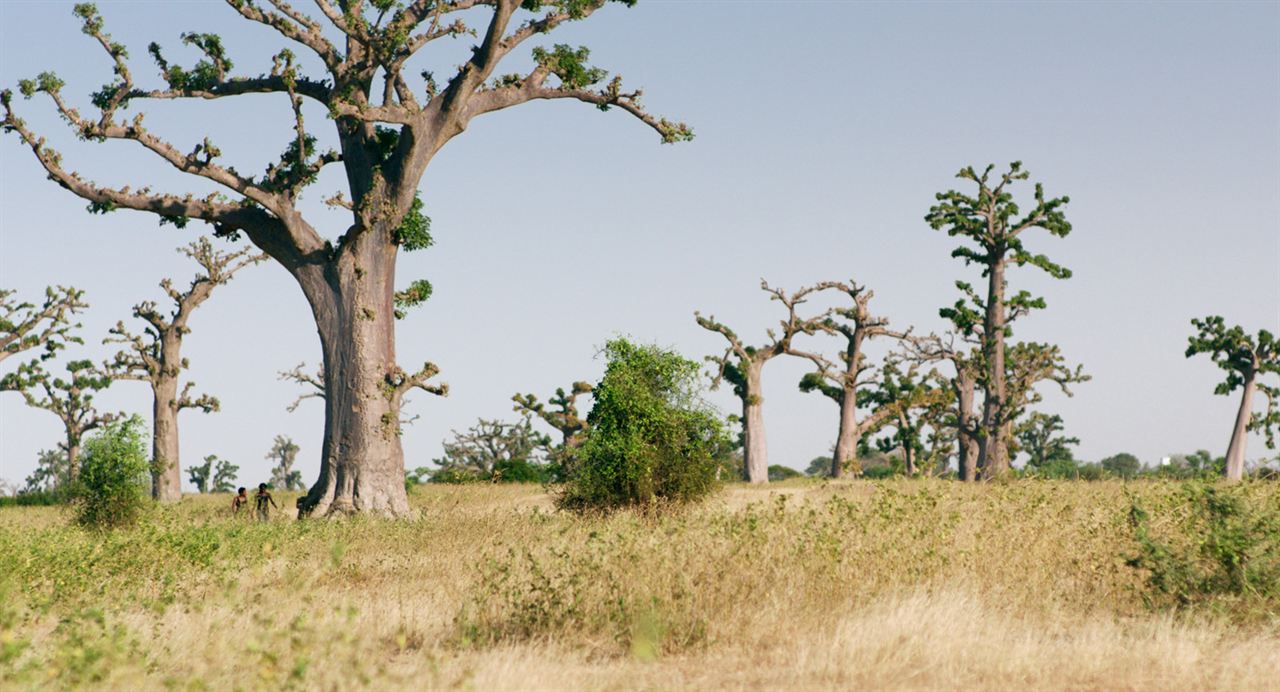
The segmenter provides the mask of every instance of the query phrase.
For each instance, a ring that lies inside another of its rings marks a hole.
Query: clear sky
[[[1069,194],[1070,237],[1032,236],[1028,245],[1073,269],[1074,279],[1054,282],[1032,268],[1013,271],[1010,285],[1044,294],[1050,307],[1019,324],[1017,338],[1056,342],[1094,377],[1071,400],[1050,392],[1042,408],[1062,415],[1085,460],[1130,450],[1146,462],[1199,448],[1224,453],[1237,400],[1211,394],[1221,374],[1206,358],[1183,359],[1190,318],[1214,313],[1251,330],[1280,330],[1280,3],[957,3],[719,2],[642,0],[636,8],[610,7],[550,39],[592,47],[592,61],[643,88],[648,109],[692,124],[696,141],[669,147],[627,114],[574,103],[537,103],[478,119],[435,158],[421,185],[437,246],[400,259],[400,284],[425,276],[436,286],[432,300],[398,325],[399,355],[406,367],[432,359],[453,389],[447,400],[418,393],[407,409],[422,418],[403,434],[408,467],[429,465],[450,429],[463,429],[480,417],[514,419],[509,399],[515,391],[545,395],[574,380],[599,378],[598,347],[615,333],[658,342],[697,358],[723,349],[721,338],[694,325],[693,310],[714,314],[754,341],[780,316],[758,287],[761,277],[788,289],[819,280],[854,278],[877,291],[873,305],[900,327],[941,330],[937,309],[955,300],[954,280],[978,275],[948,255],[956,242],[922,222],[936,191],[950,188],[960,167],[1021,160],[1050,195]],[[244,272],[195,313],[186,346],[191,378],[223,401],[221,414],[182,413],[182,449],[185,465],[213,453],[240,465],[242,482],[266,480],[273,436],[289,434],[301,445],[300,466],[308,482],[316,475],[323,414],[314,400],[286,414],[297,390],[275,373],[319,358],[318,340],[303,295],[283,268],[268,264]],[[34,298],[53,282],[83,287],[93,308],[83,317],[85,345],[68,354],[100,360],[112,353],[99,340],[137,301],[161,298],[159,279],[189,280],[195,265],[173,251],[207,229],[174,230],[136,212],[91,216],[82,201],[49,182],[14,135],[0,136],[0,285]],[[129,47],[137,80],[158,80],[145,46],[159,40],[171,60],[196,61],[177,36],[189,30],[222,32],[238,74],[264,73],[284,40],[217,2],[99,2],[109,33]],[[88,112],[88,94],[110,80],[109,62],[71,15],[71,3],[0,0],[0,85],[52,68],[67,82],[66,94]],[[148,125],[188,149],[209,134],[242,171],[260,171],[284,149],[292,123],[285,98],[261,96],[228,103],[146,107]],[[772,461],[801,468],[834,443],[836,406],[796,388],[804,363],[777,359],[766,368],[765,412]],[[105,183],[204,192],[128,143],[76,143],[45,101],[19,101],[22,116],[62,151],[66,165]],[[0,478],[20,482],[61,435],[56,417],[0,394]],[[149,391],[142,383],[121,382],[99,397],[103,408],[149,413]],[[307,210],[336,238],[345,223],[317,201],[339,187],[336,169],[309,193]],[[464,37],[427,60],[442,75],[462,61],[473,39]],[[728,413],[737,409],[730,393],[711,396]],[[1248,457],[1266,452],[1255,436]]]

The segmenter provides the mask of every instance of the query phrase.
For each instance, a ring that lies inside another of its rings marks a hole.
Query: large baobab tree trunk
[[[762,408],[763,400],[761,394],[761,363],[752,363],[746,370],[746,394],[743,398],[743,424],[744,468],[748,481],[752,483],[766,483],[768,479],[768,469],[767,446]]]
[[[840,402],[840,419],[837,439],[834,451],[830,477],[839,478],[843,475],[846,468],[850,469],[853,475],[859,474],[857,450],[857,445],[860,436],[857,415],[856,388],[845,386],[843,393],[843,397]]]
[[[178,407],[177,379],[165,377],[154,384],[153,411],[153,444],[152,461],[153,498],[162,502],[173,502],[181,499],[181,475],[179,437],[177,421]]]
[[[400,401],[392,375],[399,372],[395,355],[393,291],[396,247],[378,238],[378,233],[366,232],[331,260],[319,265],[305,265],[297,274],[312,307],[322,347],[326,388],[326,421],[319,478],[299,507],[304,514],[335,515],[369,512],[392,516],[407,516],[410,512],[404,485],[404,461],[399,432]]]
[[[78,440],[75,442],[66,444],[68,477],[68,481],[73,484],[78,480],[79,474],[79,460],[80,444]]]
[[[1250,371],[1245,375],[1242,395],[1235,423],[1226,456],[1225,474],[1227,480],[1233,482],[1242,480],[1244,471],[1245,451],[1247,443],[1247,428],[1251,417],[1252,405],[1252,400],[1256,387],[1256,373]]]

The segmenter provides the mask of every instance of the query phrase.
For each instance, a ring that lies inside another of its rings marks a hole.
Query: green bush
[[[781,465],[770,465],[767,470],[768,480],[772,482],[782,481],[793,478],[800,477],[804,475],[798,471],[789,467]]]
[[[565,485],[556,501],[560,507],[576,511],[608,511],[628,506],[650,510],[666,504],[690,503],[707,497],[717,485],[716,475],[724,453],[733,448],[719,416],[702,400],[699,384],[700,364],[653,345],[638,346],[622,338],[608,342],[604,350],[608,362],[604,377],[593,392],[595,403],[588,417],[589,433],[579,449],[580,469]]]
[[[121,527],[135,524],[146,502],[151,472],[141,418],[136,415],[126,419],[120,419],[109,424],[85,442],[80,462],[80,471],[73,492],[77,520],[81,525],[99,528]]]
[[[1253,507],[1240,487],[1224,487],[1189,481],[1184,490],[1185,503],[1172,521],[1152,522],[1147,511],[1135,499],[1131,504],[1130,516],[1138,552],[1125,560],[1129,566],[1145,571],[1147,592],[1143,596],[1151,606],[1177,608],[1234,601],[1232,611],[1280,613],[1280,508],[1262,503]]]

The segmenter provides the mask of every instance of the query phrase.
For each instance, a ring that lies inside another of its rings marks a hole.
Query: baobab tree
[[[1028,454],[1028,466],[1038,469],[1055,460],[1073,458],[1071,447],[1080,444],[1079,438],[1063,435],[1064,423],[1060,415],[1033,411],[1015,428],[1015,436],[1023,452]]]
[[[958,344],[956,335],[952,333],[943,338],[936,335],[914,339],[906,344],[910,358],[918,363],[948,362],[952,367],[954,373],[948,378],[944,378],[951,391],[950,402],[950,413],[951,425],[955,432],[958,478],[962,481],[976,481],[978,477],[980,419],[975,409],[977,383],[982,371],[981,350],[962,339]]]
[[[199,493],[217,493],[230,492],[234,490],[234,483],[240,467],[225,460],[220,459],[215,455],[209,455],[204,458],[203,464],[194,465],[188,470],[190,482],[195,485]]]
[[[768,361],[787,353],[796,334],[815,331],[827,313],[804,319],[798,316],[797,308],[818,286],[802,288],[789,295],[783,290],[772,288],[762,279],[760,288],[768,293],[771,299],[781,302],[788,311],[787,317],[780,322],[781,331],[767,330],[769,343],[758,347],[745,344],[733,330],[712,317],[703,317],[700,312],[694,312],[697,323],[705,329],[721,334],[729,343],[724,353],[718,356],[711,356],[706,359],[718,367],[711,386],[714,390],[724,381],[729,381],[742,404],[742,436],[745,476],[750,483],[768,483],[767,447],[762,407],[764,402],[761,380],[763,367]]]
[[[859,473],[857,459],[858,443],[868,431],[878,426],[884,416],[890,415],[887,410],[864,421],[858,421],[858,389],[874,379],[874,367],[867,362],[863,350],[865,343],[881,336],[899,340],[908,338],[908,333],[890,330],[888,318],[872,314],[868,306],[875,292],[851,280],[847,282],[824,282],[816,286],[816,290],[837,290],[852,300],[852,305],[832,309],[827,317],[815,323],[820,331],[843,337],[845,344],[837,363],[818,352],[789,347],[788,353],[808,359],[817,369],[801,378],[799,385],[802,392],[819,392],[831,399],[840,407],[839,426],[829,476],[838,479],[847,468],[855,474]]]
[[[300,472],[292,469],[300,449],[289,436],[277,435],[272,448],[264,458],[273,462],[270,484],[275,488],[288,491],[301,490],[305,488]]]
[[[83,291],[71,287],[57,286],[46,288],[45,300],[38,306],[32,303],[16,301],[13,290],[0,290],[0,361],[17,354],[35,348],[43,348],[41,359],[47,360],[68,343],[84,343],[71,332],[81,326],[72,321],[74,315],[89,306],[83,300]]]
[[[153,396],[152,441],[152,496],[163,503],[181,500],[181,472],[178,415],[182,410],[195,409],[208,413],[218,411],[221,406],[217,398],[207,394],[193,395],[194,382],[189,381],[179,390],[182,371],[188,369],[189,361],[181,355],[184,339],[190,332],[189,323],[192,313],[210,297],[214,289],[229,282],[239,270],[267,259],[265,255],[253,253],[250,247],[228,252],[218,251],[209,239],[203,237],[178,251],[199,263],[201,269],[185,290],[179,290],[168,277],[160,281],[160,286],[173,304],[169,311],[163,310],[153,301],[146,301],[133,306],[133,316],[145,322],[146,328],[140,335],[129,331],[123,322],[118,322],[103,343],[120,343],[125,347],[104,365],[112,380],[134,380],[149,383]]]
[[[939,419],[948,399],[949,392],[934,385],[935,373],[919,373],[917,365],[909,365],[904,369],[900,358],[889,357],[874,381],[874,387],[861,392],[861,403],[872,407],[874,412],[868,421],[876,421],[869,431],[892,426],[894,433],[877,441],[877,446],[882,453],[888,454],[896,449],[902,451],[906,476],[914,476],[920,472],[920,461],[926,450],[922,438],[923,429],[940,425]],[[932,453],[926,460],[934,464],[937,460]]]
[[[663,143],[692,139],[689,127],[650,115],[640,106],[640,92],[624,90],[620,79],[588,64],[589,50],[560,44],[532,48],[532,67],[520,73],[501,74],[498,66],[525,43],[596,12],[606,0],[349,0],[318,0],[320,19],[281,1],[226,0],[246,20],[273,29],[292,44],[275,55],[269,73],[239,77],[219,35],[192,31],[181,38],[205,56],[189,69],[168,60],[157,43],[148,47],[164,84],[151,88],[135,82],[126,48],[111,39],[95,6],[78,3],[73,11],[113,63],[114,80],[91,98],[100,114],[86,117],[62,94],[63,81],[50,71],[19,84],[23,97],[45,94],[76,133],[89,141],[119,140],[135,143],[186,174],[216,184],[221,192],[202,197],[158,193],[147,187],[113,188],[90,181],[72,170],[17,114],[12,93],[3,91],[4,126],[31,149],[49,177],[102,212],[123,209],[147,211],[181,227],[193,219],[211,224],[218,235],[247,238],[292,274],[310,304],[319,336],[328,391],[319,477],[299,507],[306,514],[371,512],[399,516],[408,514],[398,408],[407,390],[424,387],[439,369],[431,363],[411,374],[396,364],[394,326],[395,315],[426,295],[421,281],[397,292],[395,272],[397,252],[426,247],[428,224],[418,190],[422,175],[443,146],[468,128],[474,118],[534,101],[561,99],[627,112],[658,133]],[[155,100],[193,102],[275,94],[290,108],[293,132],[280,158],[261,175],[249,175],[221,162],[222,150],[208,138],[184,149],[145,127],[141,113],[126,121],[117,114]],[[331,163],[343,167],[346,190],[327,197],[327,204],[350,212],[350,223],[334,240],[325,237],[298,209],[301,195]],[[409,60],[444,38],[478,35],[471,54],[442,85],[430,71],[416,77]],[[333,123],[337,147],[323,151],[303,112],[318,105]],[[295,48],[324,67],[320,76],[307,75]],[[468,24],[483,10],[487,19],[477,35]]]
[[[590,394],[593,390],[593,386],[584,380],[573,383],[568,393],[562,388],[557,388],[554,396],[545,404],[532,394],[514,394],[512,400],[515,404],[513,411],[529,416],[536,416],[560,433],[561,439],[559,446],[549,450],[549,456],[554,463],[559,466],[559,476],[567,476],[573,472],[574,460],[573,452],[585,437],[588,426],[585,416],[580,415],[577,403],[578,396]]]
[[[1008,189],[1014,183],[1030,177],[1019,162],[1014,162],[994,185],[990,176],[995,165],[990,165],[979,175],[972,166],[961,170],[956,176],[974,182],[978,188],[976,197],[953,190],[936,194],[937,201],[925,218],[931,227],[968,240],[972,245],[962,245],[953,250],[952,256],[980,265],[988,284],[985,296],[979,296],[970,284],[958,281],[956,285],[975,302],[982,314],[980,340],[983,357],[984,375],[980,383],[984,391],[979,454],[984,475],[996,477],[1008,473],[1010,466],[1008,451],[1011,418],[1006,379],[1006,340],[1011,333],[1011,324],[1016,317],[1045,306],[1044,300],[1024,290],[1009,296],[1006,275],[1008,268],[1032,265],[1059,279],[1070,278],[1070,270],[1052,262],[1044,254],[1033,254],[1025,248],[1023,234],[1032,229],[1042,229],[1054,236],[1065,237],[1072,229],[1061,208],[1070,201],[1068,197],[1046,198],[1041,183],[1035,184],[1034,207],[1023,215]]]
[[[98,412],[92,401],[96,393],[110,386],[112,380],[89,360],[77,360],[66,364],[67,378],[57,377],[48,372],[41,361],[35,360],[20,366],[18,370],[0,379],[0,391],[16,391],[22,394],[28,406],[46,410],[57,416],[64,427],[65,439],[59,446],[65,452],[69,479],[72,483],[78,478],[81,443],[86,433],[110,423],[117,418],[117,414]]]
[[[1230,482],[1243,479],[1247,433],[1259,431],[1265,433],[1268,449],[1276,447],[1276,432],[1280,425],[1280,384],[1274,385],[1259,381],[1263,377],[1280,374],[1280,339],[1267,330],[1260,330],[1256,337],[1246,333],[1239,324],[1228,328],[1220,315],[1191,320],[1197,332],[1189,340],[1185,357],[1207,352],[1216,364],[1227,373],[1226,379],[1215,387],[1215,394],[1226,396],[1239,388],[1242,393],[1226,456],[1225,478]],[[1266,400],[1266,408],[1261,413],[1253,410],[1255,393],[1261,393]]]

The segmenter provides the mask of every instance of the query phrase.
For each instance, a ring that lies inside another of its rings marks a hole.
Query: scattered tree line
[[[440,396],[448,392],[431,361],[409,373],[395,359],[395,321],[431,296],[432,285],[421,278],[400,289],[394,284],[397,255],[433,244],[418,187],[435,154],[479,116],[538,100],[564,99],[627,112],[669,143],[693,139],[689,126],[647,113],[638,92],[588,62],[589,50],[561,44],[531,48],[532,65],[507,75],[498,68],[526,42],[593,14],[605,0],[357,3],[340,12],[324,1],[320,19],[282,3],[229,2],[241,18],[276,31],[290,46],[277,52],[267,73],[239,74],[218,35],[192,31],[181,38],[204,56],[189,68],[167,58],[157,42],[147,47],[159,77],[146,85],[135,78],[129,50],[111,37],[96,6],[84,2],[72,8],[85,34],[102,48],[113,69],[113,79],[89,99],[97,114],[83,115],[52,71],[18,83],[22,98],[44,97],[82,140],[130,142],[221,191],[204,197],[158,192],[145,185],[114,188],[93,182],[71,169],[21,117],[12,91],[0,92],[4,128],[30,149],[48,178],[87,202],[91,213],[139,210],[182,229],[194,219],[211,225],[217,237],[248,240],[257,250],[218,252],[204,239],[183,250],[202,267],[186,291],[162,281],[172,309],[142,302],[133,309],[141,334],[118,324],[107,339],[124,347],[111,362],[65,362],[66,376],[51,374],[49,361],[65,344],[76,343],[72,319],[86,304],[75,288],[50,288],[42,304],[17,302],[12,293],[0,290],[0,361],[29,350],[40,354],[3,377],[0,387],[61,418],[63,464],[52,472],[76,481],[85,433],[122,421],[120,413],[96,411],[92,397],[116,379],[147,380],[153,391],[151,485],[153,498],[167,502],[179,496],[178,412],[188,407],[213,412],[219,402],[179,384],[187,363],[180,353],[191,311],[242,267],[270,258],[293,277],[313,310],[323,356],[318,372],[285,372],[324,402],[325,420],[318,477],[298,507],[304,514],[409,513],[405,467],[400,438],[404,397],[415,388]],[[587,465],[610,458],[593,440],[598,421],[613,421],[612,435],[651,425],[629,442],[713,456],[715,478],[728,478],[726,463],[738,463],[749,482],[769,481],[762,368],[778,356],[803,358],[813,366],[798,387],[830,398],[840,411],[828,476],[862,473],[861,459],[875,453],[901,457],[906,474],[937,473],[952,457],[964,482],[1012,474],[1012,459],[1024,445],[1038,466],[1052,463],[1062,426],[1033,411],[1043,386],[1071,387],[1090,378],[1051,344],[1015,340],[1014,326],[1046,305],[1044,299],[1008,285],[1014,269],[1030,266],[1062,280],[1072,272],[1031,248],[1033,238],[1068,236],[1067,197],[1048,197],[1040,183],[1020,206],[1013,190],[1030,176],[1017,161],[996,176],[994,166],[959,171],[967,189],[939,192],[924,221],[962,242],[951,254],[979,274],[956,281],[959,298],[939,310],[951,329],[939,336],[892,330],[869,306],[873,291],[853,281],[826,281],[791,292],[761,284],[786,315],[756,344],[714,318],[695,313],[698,324],[724,338],[726,350],[713,358],[715,387],[727,381],[741,402],[740,435],[722,440],[703,424],[684,365],[612,343],[605,349],[610,363],[648,359],[658,389],[646,393],[653,418],[631,418],[616,410],[600,384],[561,391],[545,405],[524,394],[514,399],[523,423],[482,422],[450,443],[437,468],[457,477],[517,478],[538,465],[547,478],[571,484],[590,476]],[[289,104],[293,132],[278,159],[257,176],[236,170],[209,137],[187,150],[145,127],[139,108],[156,100],[195,104],[255,94],[275,95]],[[1217,393],[1243,392],[1223,471],[1229,480],[1242,477],[1247,432],[1262,431],[1271,447],[1280,421],[1272,376],[1280,372],[1275,337],[1264,329],[1255,336],[1212,316],[1198,321],[1187,354],[1208,353],[1228,374]],[[301,214],[297,201],[331,164],[343,168],[345,185],[325,200],[351,217],[335,240],[327,238]],[[480,42],[444,82],[408,66],[416,55],[446,39],[474,35]],[[303,104],[319,105],[327,115],[337,147],[322,151]],[[891,356],[872,364],[862,349],[877,338],[897,344]],[[809,300],[832,294],[846,302],[824,311],[806,311]],[[274,448],[285,486],[299,483],[283,450]],[[302,50],[322,71],[308,75],[294,50]],[[583,419],[575,398],[589,393],[595,402]],[[560,439],[532,430],[534,417],[555,430]],[[823,349],[820,338],[837,339],[836,349]],[[1254,411],[1257,396],[1266,399],[1265,412]],[[660,416],[658,401],[675,408]]]

